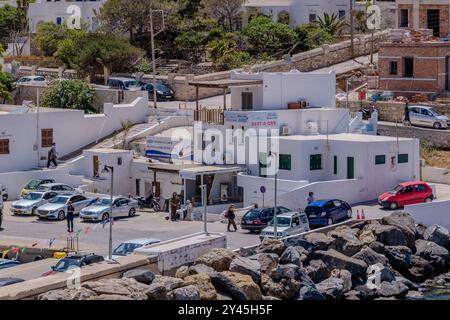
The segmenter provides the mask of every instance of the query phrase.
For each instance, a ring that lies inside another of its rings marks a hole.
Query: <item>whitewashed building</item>
[[[315,21],[319,17],[323,17],[324,13],[333,14],[337,15],[341,19],[349,19],[350,5],[349,0],[247,0],[244,5],[245,18],[243,22],[247,22],[254,14],[259,13],[272,17],[273,21],[285,21],[292,27],[294,27]]]

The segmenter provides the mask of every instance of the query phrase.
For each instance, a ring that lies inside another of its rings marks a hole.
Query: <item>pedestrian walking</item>
[[[177,210],[179,207],[180,201],[176,192],[173,192],[172,196],[170,200],[170,217],[171,221],[176,221],[176,218]]]
[[[192,220],[192,218],[193,206],[190,200],[187,200],[186,203],[186,207],[184,211],[185,211],[184,216],[184,220],[188,220],[188,221]]]
[[[309,205],[314,202],[315,198],[314,200],[314,194],[313,192],[309,192],[308,196],[306,200],[307,200],[307,204]]]
[[[67,225],[68,231],[69,233],[73,232],[73,228],[74,212],[75,210],[73,206],[71,201],[68,202],[67,213],[67,218],[66,216],[67,221]]]
[[[409,103],[407,102],[405,103],[404,116],[404,125],[405,125],[409,126],[410,124],[410,116]]]
[[[230,227],[232,226],[234,227],[234,231],[237,231],[237,227],[235,221],[235,214],[234,209],[235,209],[234,205],[230,205],[226,214],[226,218],[228,219],[228,223],[227,230],[229,232],[231,232]]]
[[[56,144],[54,143],[52,143],[52,146],[48,152],[47,168],[49,168],[52,162],[56,169],[57,166],[57,164],[56,160],[58,155],[56,151]]]

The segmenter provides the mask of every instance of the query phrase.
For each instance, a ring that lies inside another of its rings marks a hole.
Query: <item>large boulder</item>
[[[310,253],[312,252],[314,248],[314,244],[302,238],[292,237],[290,237],[283,240],[284,242],[285,247],[289,247],[293,246],[294,247],[301,247],[308,251]]]
[[[330,277],[330,278],[324,280],[317,284],[316,286],[319,292],[327,298],[325,299],[332,300],[336,300],[341,299],[342,296],[344,292],[344,280],[339,278]]]
[[[382,218],[381,220],[382,224],[387,225],[394,226],[401,230],[404,236],[406,241],[406,245],[410,248],[414,248],[415,243],[416,231],[414,219],[407,213],[398,211],[390,214],[390,215]],[[395,244],[386,244],[389,245],[397,245]]]
[[[270,273],[274,267],[275,268],[278,264],[279,258],[277,254],[271,253],[261,253],[248,257],[251,260],[256,260],[260,265],[261,274],[262,273]]]
[[[325,263],[321,260],[311,260],[309,264],[304,270],[307,276],[315,283],[317,283],[330,276],[330,270]]]
[[[184,286],[173,290],[169,292],[168,293],[168,299],[171,300],[200,300],[200,293],[197,287],[193,285],[187,285],[189,286]]]
[[[412,253],[410,249],[408,247],[404,246],[385,246],[385,254],[393,268],[397,270],[402,271],[407,270],[411,265],[411,259]]]
[[[282,255],[282,254],[286,248],[282,240],[278,239],[270,238],[264,238],[259,246],[257,247],[256,252],[259,253],[274,253],[278,255],[278,256]]]
[[[223,273],[215,272],[210,274],[210,278],[213,285],[217,291],[225,293],[231,297],[236,300],[247,300],[248,298],[245,292],[231,279]]]
[[[287,300],[295,298],[298,294],[301,285],[300,282],[292,278],[283,278],[278,281],[273,280],[269,275],[262,274],[261,281],[261,287],[266,295],[272,296],[280,299]]]
[[[356,230],[351,228],[347,226],[340,226],[335,229],[327,233],[328,237],[332,239],[329,249],[334,249],[348,256],[352,256],[361,250],[362,246],[361,242],[356,235]]]
[[[320,292],[314,284],[312,285],[306,285],[301,287],[299,291],[299,294],[297,300],[314,301],[321,301],[326,300],[325,296]]]
[[[368,247],[374,251],[380,254],[384,254],[384,249],[385,245],[383,243],[376,241],[369,244]]]
[[[247,275],[248,275],[252,278],[255,283],[259,283],[261,275],[261,265],[258,261],[243,257],[238,257],[234,259],[231,261],[229,270],[235,272]]]
[[[37,297],[37,300],[88,300],[98,295],[95,292],[89,289],[82,287],[78,289],[73,288],[73,289],[52,290],[41,294]]]
[[[428,227],[425,225],[421,223],[417,223],[415,227],[416,227],[416,240],[421,239],[423,240],[424,238],[424,234],[426,230]]]
[[[121,279],[101,279],[97,281],[91,281],[83,283],[82,287],[90,290],[94,292],[98,295],[115,295],[126,296],[136,300],[147,300],[147,294],[150,287],[141,283],[140,283],[133,279],[129,278],[123,278]]]
[[[182,266],[178,268],[175,273],[175,277],[182,279],[183,279],[191,274],[189,272],[189,267],[187,266]]]
[[[345,269],[349,271],[356,276],[362,275],[366,275],[367,265],[364,261],[357,259],[349,257],[335,250],[331,249],[323,252],[322,250],[314,252],[314,258],[321,260],[326,264],[329,270],[338,269]]]
[[[322,233],[317,233],[316,232],[305,235],[305,238],[308,242],[313,244],[314,248],[314,250],[327,250],[333,240]]]
[[[191,275],[184,278],[185,285],[193,285],[197,287],[199,291],[201,301],[202,300],[216,300],[217,298],[217,292],[213,285],[209,276],[204,274],[197,274],[195,275]]]
[[[373,233],[372,230],[368,229],[364,229],[359,235],[358,238],[362,245],[369,245],[377,240],[377,239]]]
[[[331,271],[331,277],[334,278],[338,278],[343,280],[343,291],[344,293],[349,291],[352,287],[352,275],[348,270],[340,269],[335,269]]]
[[[367,272],[367,281],[366,286],[369,288],[378,288],[381,283],[384,282],[390,282],[395,280],[395,276],[391,270],[387,267],[380,263],[376,263],[378,264],[371,265],[368,267]]]
[[[434,269],[436,273],[443,273],[448,271],[449,265],[449,252],[446,248],[442,247],[437,244],[433,242],[419,239],[420,240],[416,240],[416,255],[420,256],[430,262]]]
[[[435,224],[426,229],[423,234],[424,240],[431,241],[442,247],[446,248],[448,244],[449,238],[449,231],[445,227]]]
[[[404,274],[407,278],[415,282],[420,282],[420,283],[433,276],[435,273],[434,269],[431,263],[425,259],[419,256],[415,255],[411,257],[411,267]]]
[[[125,278],[130,278],[134,279],[138,282],[143,283],[149,285],[151,284],[155,277],[154,273],[148,270],[142,269],[133,269],[135,270],[130,270],[125,272],[122,277]]]
[[[286,264],[282,265],[279,265],[271,271],[270,276],[272,279],[276,280],[280,280],[285,278],[288,279],[296,279],[299,277],[299,273],[300,267],[294,264]]]
[[[360,251],[351,257],[357,259],[364,261],[367,265],[371,265],[375,264],[380,263],[384,265],[388,265],[388,259],[383,255],[376,252],[369,247],[365,247]]]
[[[164,276],[157,275],[150,286],[147,292],[148,297],[152,300],[167,300],[168,298],[167,293],[171,291],[180,287],[184,286],[184,280],[179,278]]]
[[[212,268],[204,264],[197,264],[190,266],[188,269],[189,275],[202,274],[208,274],[208,275],[216,271]]]
[[[402,230],[395,226],[389,225],[373,224],[369,224],[364,227],[363,232],[370,230],[374,235],[377,241],[382,243],[385,245],[396,246],[400,245],[407,246],[408,242]]]
[[[204,254],[196,259],[194,264],[203,264],[208,266],[219,272],[225,271],[229,269],[230,264],[233,259],[238,256],[235,252],[222,248],[214,248],[205,254]]]
[[[286,249],[281,256],[279,260],[280,264],[294,264],[302,267],[301,256],[299,252],[296,248],[291,246],[291,247],[286,248]],[[300,248],[304,249],[301,247],[300,247]]]
[[[356,296],[361,300],[372,300],[376,298],[377,296],[377,290],[375,289],[370,288],[365,285],[357,285],[359,286],[355,286],[353,290],[356,291]]]
[[[259,286],[254,282],[250,276],[228,271],[226,271],[222,273],[227,277],[239,288],[243,291],[247,299],[252,300],[260,300],[262,299],[262,295]]]
[[[405,297],[408,292],[408,288],[406,285],[401,282],[397,281],[387,282],[386,281],[381,283],[379,288],[378,290],[378,294],[382,297],[390,297],[401,298]]]

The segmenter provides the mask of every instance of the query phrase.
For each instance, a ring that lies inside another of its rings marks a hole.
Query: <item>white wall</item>
[[[417,223],[422,223],[430,227],[433,224],[438,224],[447,228],[450,229],[450,217],[448,213],[450,212],[450,200],[446,200],[444,201],[434,201],[430,203],[425,203],[410,205],[405,206],[404,210],[412,216]]]
[[[133,123],[141,123],[147,120],[148,107],[146,99],[138,98],[129,104],[114,105],[110,103],[104,104],[104,114],[91,114],[85,115],[83,110],[46,109],[42,108],[39,114],[39,129],[52,128],[57,151],[60,157],[77,150],[104,137],[121,128],[121,122],[129,120]],[[9,113],[0,115],[0,138],[10,139],[10,155],[0,155],[0,172],[31,169],[38,166],[38,156],[40,166],[45,166],[48,148],[40,148],[39,157],[34,147],[36,143],[36,133],[37,113],[32,113],[19,114]],[[7,107],[1,106],[3,110]]]

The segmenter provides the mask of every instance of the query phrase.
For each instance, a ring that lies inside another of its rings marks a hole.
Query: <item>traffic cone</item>
[[[357,220],[361,220],[361,216],[358,208],[357,213]]]
[[[365,216],[364,209],[362,209],[361,215],[361,219],[364,220],[365,220]]]

